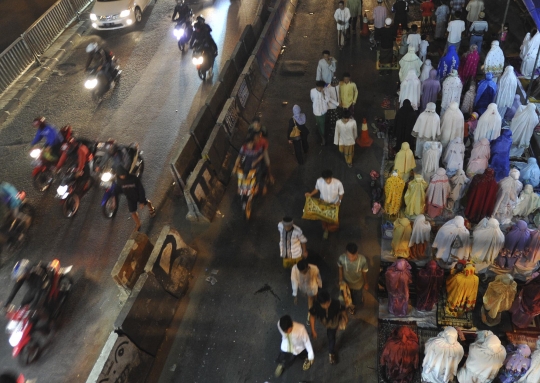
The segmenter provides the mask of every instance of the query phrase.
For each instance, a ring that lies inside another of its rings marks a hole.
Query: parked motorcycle
[[[96,102],[100,102],[105,94],[114,87],[119,80],[121,75],[122,71],[119,66],[117,61],[113,56],[112,64],[113,68],[109,74],[103,69],[92,69],[89,73],[87,78],[84,84],[85,88],[91,91],[92,95],[92,99]]]
[[[0,252],[5,252],[11,256],[21,249],[26,242],[27,237],[27,233],[33,221],[34,211],[27,201],[25,191],[17,191],[12,185],[5,183],[1,183],[0,186],[2,197],[10,199],[1,202],[10,208],[10,213],[7,220],[4,225],[6,229],[3,233],[5,237],[5,241],[0,244]]]
[[[204,48],[199,45],[193,48],[193,55],[192,62],[196,67],[199,76],[202,81],[206,80],[207,74],[210,71],[209,75],[210,77],[213,69],[214,59],[213,55]]]
[[[70,168],[66,173],[57,189],[56,199],[57,198],[61,200],[63,213],[66,218],[71,218],[76,214],[79,208],[81,199],[92,186],[94,182],[93,178],[90,176],[84,181],[76,177],[76,171],[74,168]]]
[[[173,32],[178,42],[178,46],[179,50],[183,52],[185,50],[186,46],[189,42],[193,33],[192,18],[193,14],[190,10],[190,14],[186,18],[178,20]]]
[[[13,347],[12,356],[18,359],[19,363],[24,366],[28,365],[37,360],[44,346],[40,340],[43,339],[44,335],[38,326],[39,322],[43,320],[43,314],[47,317],[45,320],[49,325],[58,317],[64,304],[72,289],[73,281],[67,274],[71,271],[72,266],[61,268],[59,260],[54,259],[47,267],[51,279],[49,282],[48,292],[45,305],[48,307],[38,313],[39,310],[31,310],[28,305],[22,306],[17,309],[12,306],[8,309],[6,316],[9,321],[6,327],[6,333],[10,335],[9,340],[10,345]]]
[[[253,197],[258,194],[257,169],[250,169],[246,176],[242,169],[238,169],[237,173],[238,181],[238,188],[243,211],[246,219],[249,220],[251,216],[252,211]]]

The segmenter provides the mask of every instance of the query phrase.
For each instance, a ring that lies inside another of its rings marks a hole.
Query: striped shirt
[[[307,239],[303,234],[301,229],[297,226],[293,224],[293,230],[289,231],[285,230],[281,221],[278,225],[278,230],[280,233],[280,254],[281,258],[298,258],[302,256],[302,244],[307,243]]]

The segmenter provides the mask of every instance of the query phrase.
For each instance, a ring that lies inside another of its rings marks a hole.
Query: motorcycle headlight
[[[195,65],[199,65],[197,64],[198,62],[198,61],[196,57],[193,57],[192,59],[192,63]]]
[[[6,328],[6,332],[11,334],[16,328],[18,324],[18,322],[13,320],[10,320],[7,325]]]
[[[108,182],[110,181],[112,177],[112,173],[108,172],[106,172],[102,174],[101,179],[102,182]]]
[[[200,56],[198,60],[198,64],[201,65],[203,62],[203,56]]]
[[[199,57],[193,57],[193,60],[192,61],[194,65],[201,65],[203,62],[203,57],[201,56]]]
[[[94,89],[97,85],[98,82],[96,78],[94,78],[86,81],[84,85],[86,89]]]
[[[23,336],[23,332],[20,330],[16,330],[18,331],[14,331],[10,337],[9,340],[10,345],[13,347],[17,346],[21,340]]]
[[[97,21],[97,15],[92,13],[90,15],[90,20],[95,21]]]
[[[181,28],[179,29],[174,29],[174,32],[173,32],[176,38],[179,39],[183,36],[184,30],[185,29]]]
[[[57,194],[62,197],[67,193],[68,187],[67,185],[60,185],[57,189]]]
[[[124,10],[120,13],[120,17],[126,17],[130,15],[130,10]]]
[[[30,156],[31,158],[36,159],[40,157],[41,153],[41,149],[37,148],[36,148],[32,150],[31,149]]]

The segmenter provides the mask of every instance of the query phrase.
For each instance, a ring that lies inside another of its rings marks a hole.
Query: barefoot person
[[[140,180],[137,176],[129,174],[126,170],[120,167],[118,171],[118,177],[117,184],[122,193],[126,196],[129,210],[136,225],[135,231],[139,230],[141,226],[141,222],[137,210],[137,204],[140,204],[141,208],[147,206],[151,217],[155,217],[155,208],[150,201],[146,197],[144,188]]]

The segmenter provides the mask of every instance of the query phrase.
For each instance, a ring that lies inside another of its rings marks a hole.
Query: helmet
[[[33,120],[32,125],[37,128],[41,128],[45,126],[45,117],[41,116],[40,116],[38,117],[37,117]]]
[[[197,17],[197,21],[204,23],[205,21],[205,19],[202,15],[202,14],[198,16]]]
[[[106,141],[105,145],[106,149],[110,155],[112,155],[116,152],[117,148],[117,143],[115,139],[110,138]]]
[[[60,129],[60,133],[63,137],[65,141],[68,141],[72,136],[72,126],[70,125],[66,125]]]
[[[86,48],[86,53],[91,53],[97,50],[98,48],[98,44],[94,42],[95,43],[90,43]]]
[[[18,280],[23,276],[29,273],[31,269],[31,264],[29,260],[27,259],[22,259],[16,263],[12,271],[12,275],[11,276],[12,280]]]

